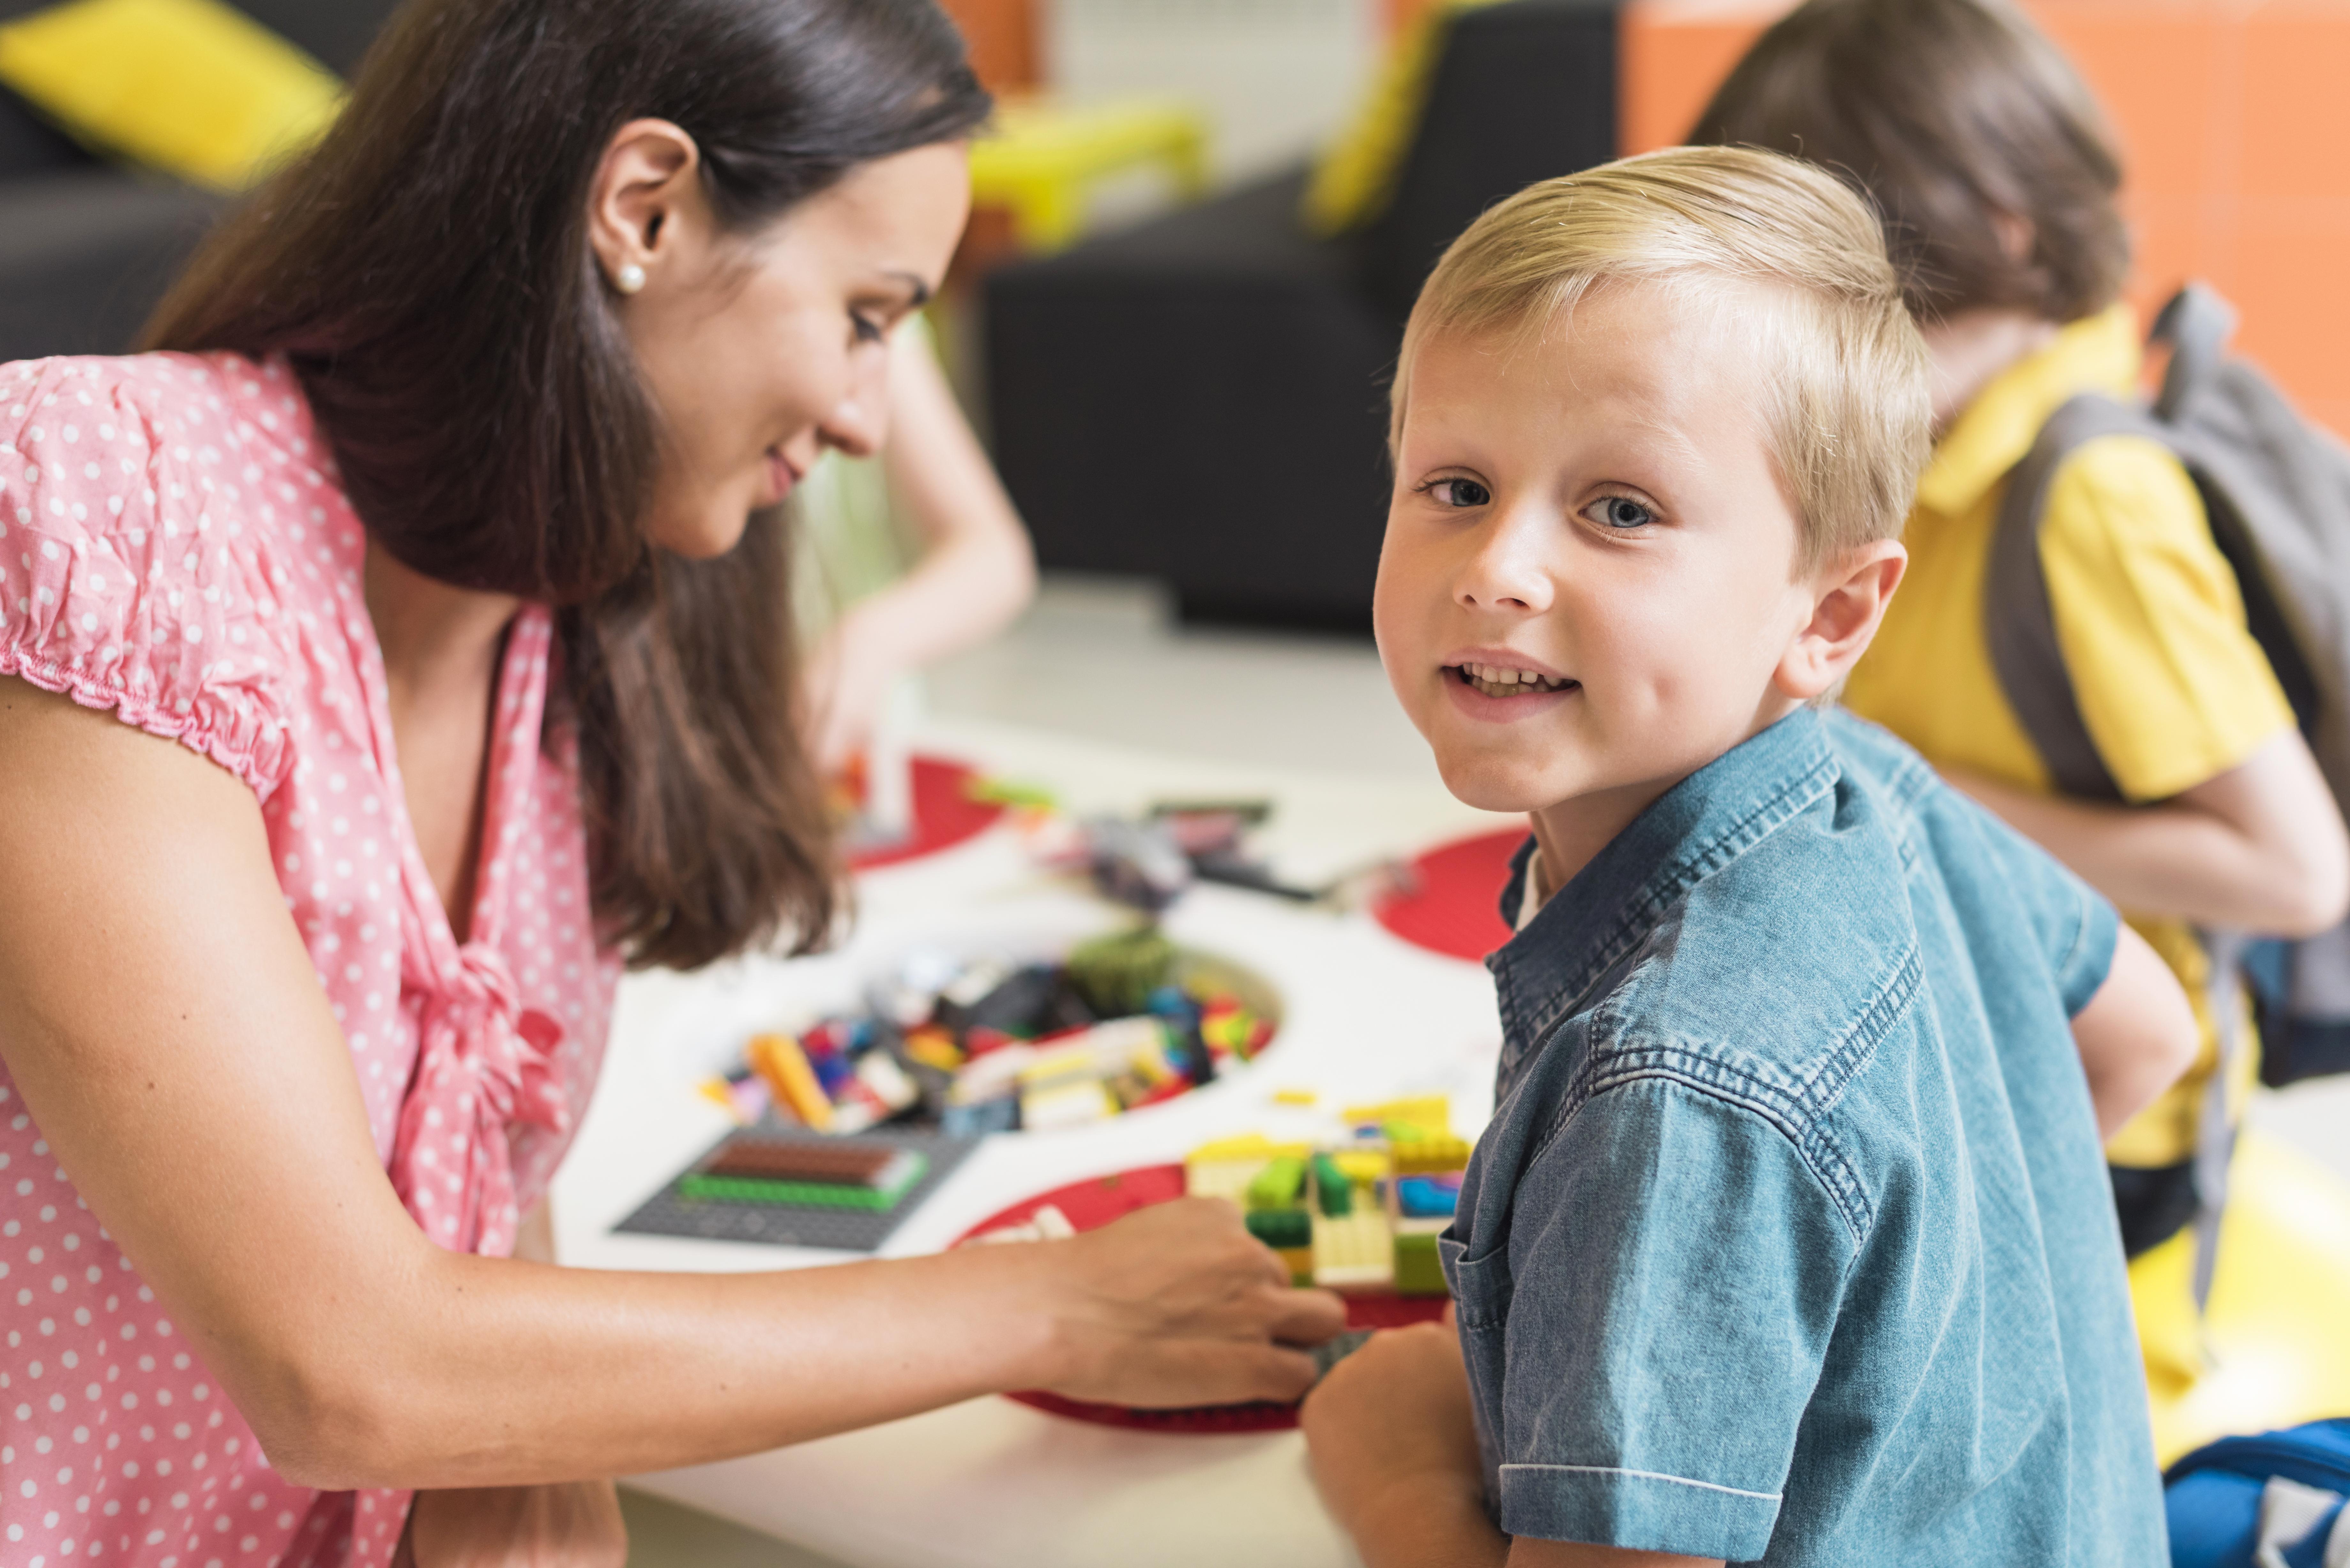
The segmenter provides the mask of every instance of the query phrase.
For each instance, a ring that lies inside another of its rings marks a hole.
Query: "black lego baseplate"
[[[875,1251],[949,1179],[982,1140],[935,1133],[883,1131],[841,1137],[760,1125],[733,1130],[660,1188],[652,1198],[612,1229],[619,1232],[869,1252]],[[910,1149],[926,1156],[929,1168],[891,1210],[881,1211],[742,1202],[681,1197],[679,1182],[722,1149],[742,1142],[784,1143],[806,1142]]]

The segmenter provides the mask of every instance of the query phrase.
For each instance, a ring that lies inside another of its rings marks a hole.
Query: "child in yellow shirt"
[[[1990,0],[1809,0],[1764,34],[1703,114],[1691,140],[1780,148],[1842,171],[1875,199],[1934,364],[1937,442],[1903,536],[1912,562],[1903,591],[1845,692],[1847,704],[1910,741],[1956,784],[2049,849],[2123,908],[2194,997],[2205,1040],[2197,1067],[2110,1140],[2107,1152],[2144,1322],[2151,1281],[2174,1295],[2187,1281],[2198,1113],[2220,1056],[2210,966],[2196,927],[2303,937],[2337,923],[2350,897],[2350,849],[2340,816],[2268,662],[2248,631],[2237,580],[2212,539],[2194,483],[2169,452],[2143,438],[2113,436],[2084,444],[2054,475],[2039,544],[2057,637],[2085,725],[2125,800],[2116,805],[2061,795],[2001,687],[1985,630],[1985,568],[2009,475],[2057,408],[2082,391],[2134,396],[2141,369],[2137,324],[2119,296],[2130,255],[2114,198],[2121,171],[2096,107],[2067,62],[2017,11]],[[2158,1395],[2195,1371],[2192,1334],[2165,1345],[2148,1332],[2148,1366]],[[2248,1087],[2256,1053],[2245,1049],[2230,1067]]]

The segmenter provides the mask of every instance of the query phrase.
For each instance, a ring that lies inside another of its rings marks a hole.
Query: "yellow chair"
[[[2135,1260],[2129,1279],[2148,1379],[2158,1458],[2164,1464],[2216,1438],[2350,1414],[2350,1189],[2325,1168],[2289,1147],[2248,1130],[2236,1155],[2208,1311],[2199,1324],[2191,1303],[2192,1228]]]
[[[1082,232],[1092,187],[1105,178],[1156,163],[1165,169],[1186,199],[1196,199],[1207,191],[1207,126],[1197,109],[1179,99],[1135,99],[1082,107],[1061,107],[1042,99],[1011,99],[1000,104],[993,130],[971,148],[973,204],[1007,209],[1021,244],[1033,254],[1049,254],[1071,244]]]
[[[241,190],[315,141],[339,111],[343,86],[326,67],[220,0],[67,0],[0,26],[0,79],[85,142],[221,191]]]

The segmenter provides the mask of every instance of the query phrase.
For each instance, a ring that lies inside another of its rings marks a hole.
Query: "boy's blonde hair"
[[[1755,352],[1766,442],[1803,525],[1796,568],[1805,572],[1856,546],[1899,535],[1930,442],[1927,358],[1873,213],[1849,188],[1818,167],[1752,148],[1672,148],[1533,185],[1487,212],[1449,248],[1423,289],[1407,328],[1395,384],[1390,440],[1400,443],[1415,354],[1439,333],[1543,332],[1595,286],[1638,282],[1727,307],[1762,304],[1736,317]]]

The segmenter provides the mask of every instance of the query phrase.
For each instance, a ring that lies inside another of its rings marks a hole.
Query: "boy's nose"
[[[1524,527],[1513,525],[1513,519],[1503,515],[1481,532],[1474,548],[1456,579],[1453,596],[1462,607],[1520,613],[1539,613],[1549,608],[1552,599],[1550,578]]]

